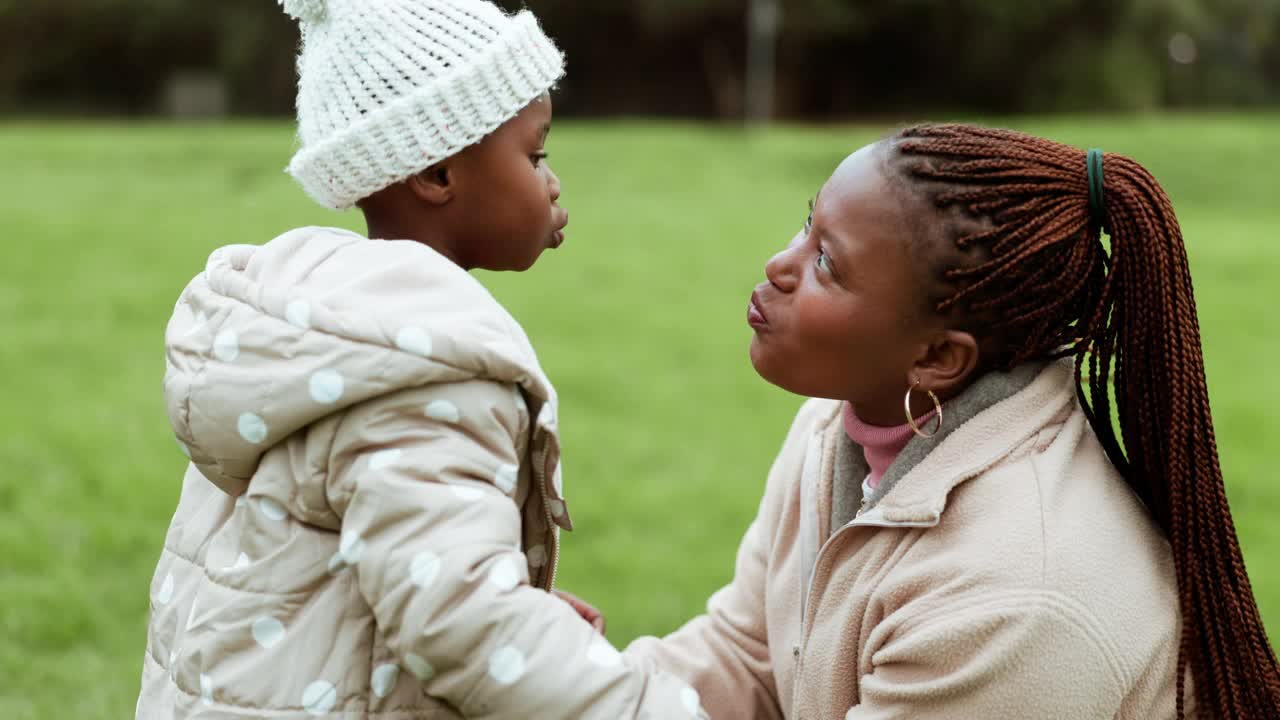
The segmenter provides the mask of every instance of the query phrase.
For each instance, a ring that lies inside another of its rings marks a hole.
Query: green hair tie
[[[1095,148],[1088,150],[1087,161],[1089,200],[1089,209],[1093,220],[1101,226],[1105,224],[1106,218],[1106,203],[1104,189],[1103,156],[1102,150]]]

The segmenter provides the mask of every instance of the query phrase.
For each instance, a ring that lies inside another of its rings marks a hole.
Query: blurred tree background
[[[568,537],[558,582],[606,610],[613,643],[678,628],[732,575],[739,538],[756,512],[764,476],[800,400],[760,380],[746,360],[745,303],[765,261],[801,228],[814,192],[845,155],[902,121],[974,119],[1135,157],[1159,176],[1177,207],[1191,258],[1224,474],[1251,579],[1272,638],[1280,637],[1280,485],[1274,481],[1280,377],[1270,371],[1280,351],[1280,256],[1276,155],[1280,154],[1280,110],[1280,86],[1280,0],[500,0],[507,9],[529,6],[568,54],[569,72],[556,93],[556,114],[589,118],[558,125],[552,147],[573,218],[568,248],[541,261],[534,274],[484,273],[480,277],[524,324],[559,391],[577,531]],[[359,213],[336,215],[312,204],[282,170],[291,154],[298,28],[273,0],[0,0],[0,226],[7,248],[0,269],[0,618],[0,720],[131,718],[155,589],[147,592],[186,463],[173,442],[160,391],[163,331],[174,299],[215,246],[263,242],[291,226],[328,224],[363,230]],[[744,118],[780,120],[759,133],[740,130]],[[226,116],[250,118],[209,122],[155,121]]]
[[[1275,103],[1280,97],[1280,0],[764,0],[777,9],[772,115],[779,118],[842,119],[921,111],[1040,112],[1201,107],[1247,107]],[[183,92],[204,87],[217,114],[286,115],[292,110],[297,29],[272,0],[0,0],[0,113],[140,115],[181,111]],[[762,0],[530,0],[500,2],[509,9],[530,6],[566,51],[572,68],[560,91],[558,110],[575,115],[660,115],[735,119],[744,113],[749,9]]]

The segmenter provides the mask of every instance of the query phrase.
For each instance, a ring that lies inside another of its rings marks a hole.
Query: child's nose
[[[560,180],[554,171],[548,166],[546,170],[548,177],[548,187],[551,201],[556,203],[561,195],[561,184]]]
[[[798,281],[798,274],[796,264],[797,249],[794,243],[787,248],[773,256],[766,264],[765,269],[766,278],[776,287],[783,292],[790,292],[794,290]]]

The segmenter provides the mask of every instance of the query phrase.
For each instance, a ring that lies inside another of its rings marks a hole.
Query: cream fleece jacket
[[[872,720],[1170,718],[1174,715],[1179,616],[1171,549],[1158,528],[1106,457],[1076,399],[1070,361],[987,375],[947,407],[946,432],[930,440],[912,439],[865,504],[859,486],[866,472],[859,450],[843,432],[838,402],[815,400],[803,406],[773,467],[758,514],[741,543],[733,582],[712,596],[705,613],[664,639],[640,638],[625,654],[690,679],[715,717]]]

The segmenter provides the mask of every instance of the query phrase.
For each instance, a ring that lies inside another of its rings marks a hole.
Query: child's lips
[[[747,318],[748,322],[753,328],[762,329],[768,326],[768,321],[760,305],[759,291],[757,289],[752,295],[749,304]]]
[[[557,248],[561,246],[565,239],[565,230],[569,220],[567,212],[562,212],[562,216],[556,224],[552,236],[552,249]]]

